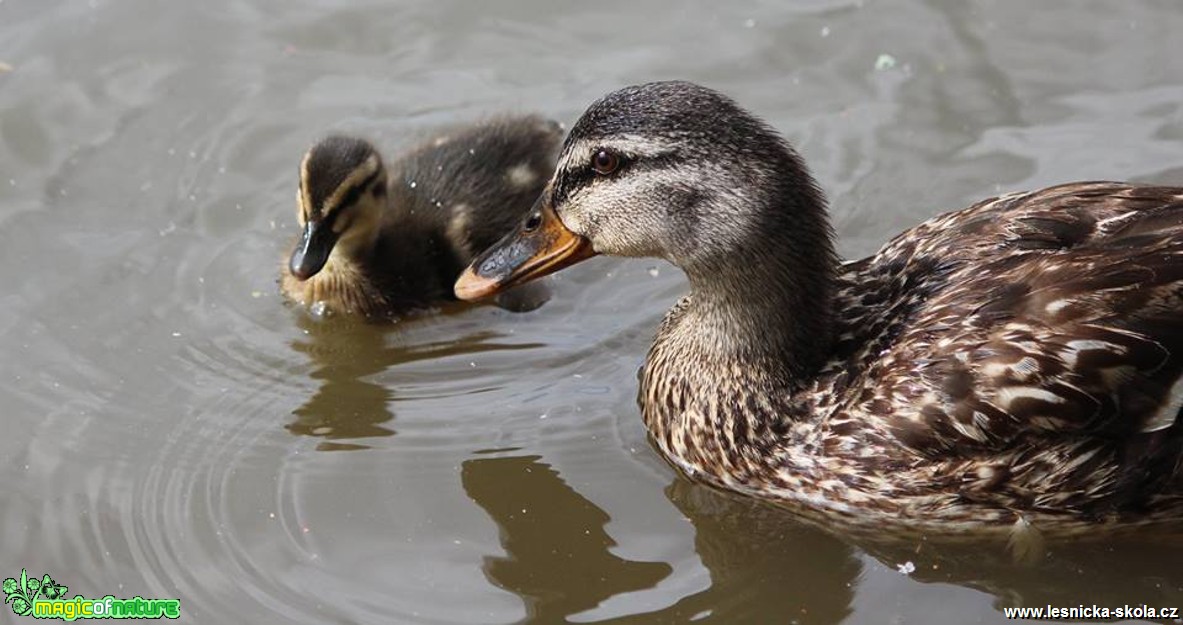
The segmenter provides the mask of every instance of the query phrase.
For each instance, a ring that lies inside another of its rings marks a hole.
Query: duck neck
[[[759,376],[771,375],[791,386],[800,386],[816,372],[831,354],[833,329],[832,300],[838,262],[821,194],[811,182],[804,187],[783,188],[766,198],[767,205],[776,209],[763,211],[742,246],[704,264],[685,268],[692,287],[691,307],[685,312],[693,324],[686,327],[698,337],[698,348],[706,358],[751,367],[764,367]]]
[[[726,488],[745,490],[747,482],[780,465],[767,461],[792,436],[794,425],[817,416],[800,392],[809,386],[831,354],[833,329],[832,305],[837,263],[820,193],[813,192],[804,206],[800,194],[780,196],[740,244],[711,258],[697,256],[700,261],[681,265],[691,282],[691,294],[667,318],[648,355],[643,374],[641,398],[645,423],[664,455],[684,471]]]

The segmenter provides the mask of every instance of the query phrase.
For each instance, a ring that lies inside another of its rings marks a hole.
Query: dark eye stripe
[[[613,175],[607,177],[596,173],[589,162],[575,168],[561,172],[555,186],[554,199],[554,204],[560,204],[566,201],[570,195],[581,189],[612,178],[637,172],[651,171],[670,167],[677,160],[674,152],[662,152],[635,159],[621,155],[617,168]]]
[[[354,186],[344,195],[340,203],[336,205],[335,209],[338,209],[349,206],[357,202],[360,197],[375,181],[381,173],[381,169],[375,171],[365,178],[361,183]],[[333,218],[333,216],[337,214],[338,210],[331,210],[328,215],[326,221]]]
[[[594,171],[587,167],[582,167],[573,171],[569,170],[563,173],[556,188],[554,195],[554,203],[560,204],[566,201],[573,192],[586,186],[596,177]]]

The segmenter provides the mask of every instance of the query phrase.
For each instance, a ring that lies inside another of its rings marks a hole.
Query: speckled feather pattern
[[[644,366],[640,398],[644,419],[662,453],[677,467],[704,481],[863,525],[902,524],[914,529],[957,533],[1030,525],[1049,533],[1081,533],[1101,525],[1128,525],[1183,519],[1183,391],[1178,387],[1183,358],[1183,189],[1098,182],[1069,184],[1034,192],[1009,194],[931,220],[896,237],[873,256],[839,267],[833,299],[834,339],[830,361],[808,378],[782,374],[779,359],[753,352],[720,359],[694,318],[695,296],[684,297],[666,316]]]

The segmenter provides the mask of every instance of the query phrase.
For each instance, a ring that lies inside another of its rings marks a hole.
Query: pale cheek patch
[[[333,231],[339,236],[343,233],[348,230],[353,221],[353,214],[349,211],[344,211],[334,220],[333,227]]]
[[[585,202],[583,200],[586,193],[578,192],[567,199],[561,213],[558,213],[559,221],[569,230],[574,233],[594,240],[594,233],[591,228],[584,209]]]
[[[468,239],[468,235],[471,221],[469,207],[464,204],[458,204],[453,209],[453,215],[448,224],[447,229],[447,237],[451,241],[470,259],[473,255]]]
[[[647,185],[644,179],[623,178],[594,185],[571,199],[562,219],[569,229],[588,238],[597,252],[630,257],[654,256],[663,257],[667,255],[660,242],[667,240],[666,223],[654,216],[660,212],[663,198],[655,195],[656,189]]]

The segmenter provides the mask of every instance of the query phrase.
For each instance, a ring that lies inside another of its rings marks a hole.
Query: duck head
[[[370,143],[356,138],[331,136],[314,145],[304,156],[300,171],[300,183],[297,201],[299,222],[302,228],[302,236],[289,259],[289,272],[299,280],[307,280],[322,270],[335,251],[350,256],[360,254],[373,245],[379,231],[384,206],[387,199],[387,175],[381,157]]]
[[[481,255],[462,274],[454,289],[459,299],[483,298],[598,254],[662,258],[685,270],[692,283],[728,283],[720,274],[749,283],[751,266],[793,256],[807,272],[813,262],[826,276],[834,259],[824,200],[800,158],[774,130],[718,92],[688,82],[659,82],[620,89],[593,103],[574,126],[564,144],[556,170],[536,204],[518,228]]]

